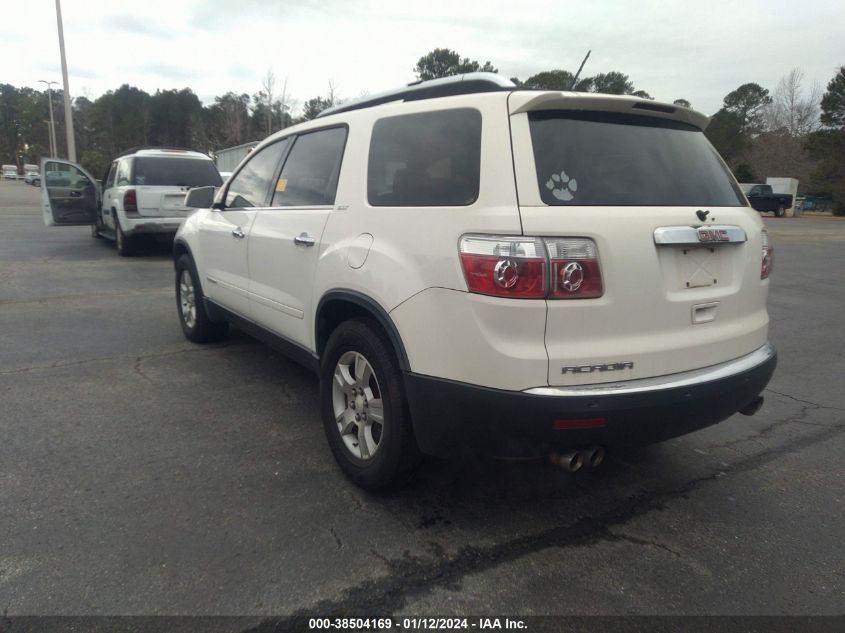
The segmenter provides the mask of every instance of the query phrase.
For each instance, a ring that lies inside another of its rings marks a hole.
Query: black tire
[[[117,252],[120,256],[127,257],[134,255],[134,248],[133,240],[125,235],[121,227],[118,219],[115,214],[115,243]]]
[[[785,213],[785,208],[781,205],[775,212],[775,216],[779,218],[784,217]]]
[[[207,343],[219,341],[227,336],[229,326],[228,322],[212,322],[206,311],[198,275],[193,261],[189,255],[184,254],[176,262],[175,284],[177,311],[181,327],[186,338],[197,343]],[[191,312],[183,310],[183,295],[186,289],[182,282],[184,274],[190,279],[193,295],[192,300],[188,302],[194,306],[193,318],[188,318]]]
[[[402,486],[421,463],[422,457],[416,444],[409,411],[405,399],[403,377],[393,350],[387,342],[374,322],[366,319],[354,319],[343,323],[334,330],[327,343],[320,370],[320,403],[324,429],[332,452],[342,471],[358,486],[373,491],[383,491]],[[377,382],[370,383],[380,391],[378,395],[382,401],[383,421],[380,429],[377,449],[365,460],[353,455],[341,435],[335,413],[334,375],[340,359],[349,353],[357,353],[364,357],[371,367]]]

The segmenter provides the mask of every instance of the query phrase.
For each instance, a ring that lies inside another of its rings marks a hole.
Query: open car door
[[[43,220],[46,226],[67,226],[90,225],[95,223],[100,210],[101,194],[97,181],[79,165],[58,159],[46,158],[41,161],[41,199]]]

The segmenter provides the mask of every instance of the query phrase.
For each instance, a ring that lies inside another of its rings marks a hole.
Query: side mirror
[[[213,186],[205,186],[191,189],[186,194],[184,203],[186,207],[197,208],[211,208],[217,188]]]

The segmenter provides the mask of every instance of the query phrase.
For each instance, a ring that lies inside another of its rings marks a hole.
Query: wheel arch
[[[181,238],[177,238],[174,240],[172,253],[174,266],[178,260],[182,255],[187,254],[194,262],[196,264],[193,254],[189,246],[185,240]]]
[[[367,295],[353,290],[341,289],[334,289],[325,293],[319,302],[315,314],[315,350],[318,356],[322,357],[327,342],[333,330],[341,323],[351,318],[362,317],[371,318],[381,327],[395,353],[400,369],[404,372],[410,371],[410,366],[405,348],[398,330],[386,310],[376,301]]]

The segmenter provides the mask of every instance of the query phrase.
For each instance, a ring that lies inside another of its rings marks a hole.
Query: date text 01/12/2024
[[[448,630],[452,629],[473,630],[523,630],[527,628],[526,623],[522,619],[500,618],[449,618],[427,617],[406,618],[309,618],[309,630],[381,631],[402,630]]]

